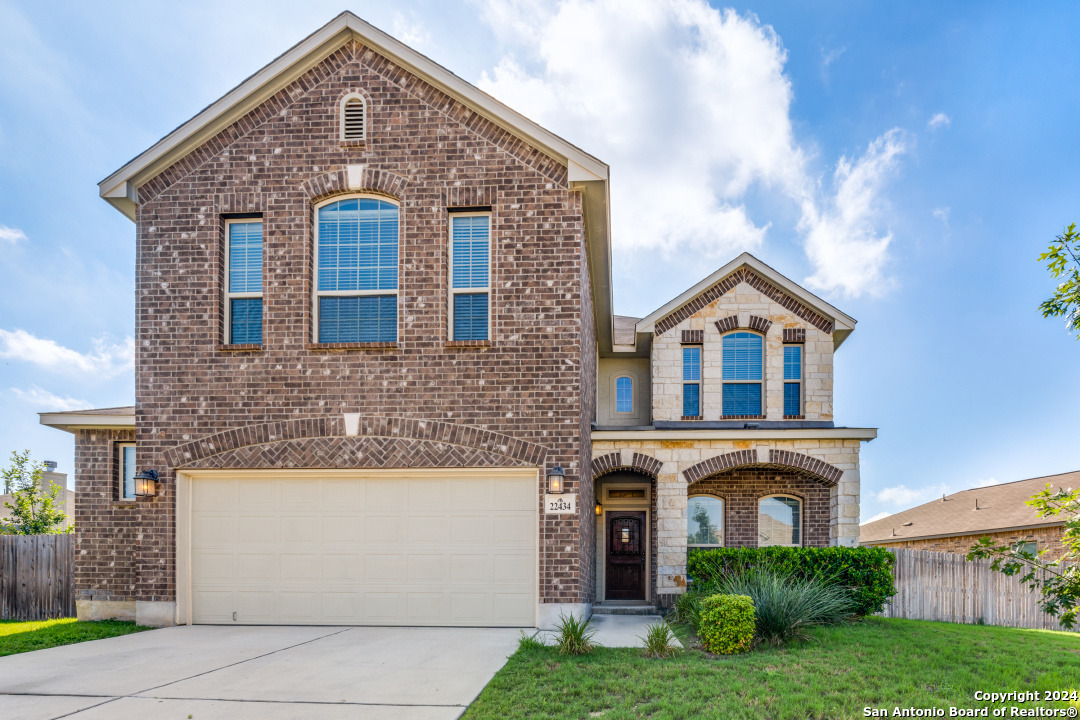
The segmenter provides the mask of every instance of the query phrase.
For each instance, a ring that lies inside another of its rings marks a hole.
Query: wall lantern
[[[602,507],[601,503],[597,500],[595,507],[595,513],[597,516],[601,516],[603,511],[602,512]]]
[[[157,484],[159,476],[155,469],[145,469],[134,476],[134,495],[137,497],[154,497],[157,493]]]
[[[548,492],[552,494],[560,494],[564,492],[564,471],[560,466],[556,466],[547,473]]]

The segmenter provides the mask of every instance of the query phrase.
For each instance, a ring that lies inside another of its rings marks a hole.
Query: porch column
[[[686,535],[687,489],[676,462],[668,461],[662,467],[656,482],[657,539],[657,601],[664,606],[670,606],[676,595],[686,592]]]
[[[838,484],[830,490],[830,544],[836,546],[857,546],[859,542],[860,484],[860,473],[858,465],[843,467],[843,474]]]

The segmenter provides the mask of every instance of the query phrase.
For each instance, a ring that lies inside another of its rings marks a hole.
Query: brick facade
[[[358,450],[383,466],[414,466],[418,456],[429,466],[563,465],[568,492],[581,492],[583,513],[591,512],[588,430],[595,397],[595,343],[580,195],[568,190],[567,168],[356,41],[351,41],[260,106],[138,189],[136,416],[139,464],[162,471],[159,495],[125,508],[89,497],[81,505],[78,589],[83,596],[169,601],[175,597],[175,472],[178,448],[214,435],[287,422],[310,421],[334,426],[316,437],[271,440],[254,447],[238,446],[196,461],[214,467],[292,467],[355,466]],[[390,344],[313,344],[313,202],[348,192],[345,166],[363,165],[359,190],[389,196],[400,203],[398,340]],[[476,347],[447,342],[447,243],[448,207],[488,205],[492,213],[492,341]],[[224,347],[222,303],[224,215],[261,212],[264,225],[264,306],[262,347]],[[588,603],[592,592],[593,531],[575,516],[540,516],[540,601]],[[346,439],[337,424],[345,412],[445,424],[460,438],[492,433],[541,448],[544,457],[526,459],[465,443],[373,436]],[[360,144],[338,141],[338,104],[343,94],[360,90],[369,102],[368,140]],[[80,470],[95,487],[105,481],[101,460]],[[104,449],[91,441],[84,452],[100,454]]]
[[[1032,541],[1037,543],[1038,550],[1047,550],[1048,559],[1057,559],[1066,552],[1063,540],[1064,526],[1059,526],[1036,528],[1026,528],[1001,532],[994,532],[948,537],[919,539],[895,542],[873,543],[883,547],[897,547],[957,554],[966,554],[979,539],[989,536],[996,542],[1010,544]]]
[[[829,545],[829,512],[830,488],[818,480],[793,471],[764,468],[738,468],[717,474],[689,485],[687,489],[688,496],[699,494],[712,495],[724,499],[724,545],[731,547],[758,547],[758,503],[762,497],[775,494],[791,495],[802,499],[802,533],[804,546],[825,547]]]

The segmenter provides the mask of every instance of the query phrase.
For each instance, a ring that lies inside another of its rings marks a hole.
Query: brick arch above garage
[[[763,462],[756,449],[746,449],[718,455],[700,462],[683,470],[683,476],[688,484],[696,482],[715,474],[740,467],[765,467],[792,470],[808,476],[829,487],[836,486],[844,472],[833,465],[804,454],[785,450],[769,449],[767,462]]]
[[[384,463],[393,461],[406,463],[382,467],[540,466],[548,453],[545,447],[503,434],[465,425],[435,420],[361,416],[348,434],[343,416],[326,417],[257,424],[216,433],[167,450],[164,455],[168,467],[183,469],[223,467],[374,467],[370,463],[381,457]]]

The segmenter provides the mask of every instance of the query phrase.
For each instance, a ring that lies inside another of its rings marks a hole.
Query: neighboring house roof
[[[135,406],[122,406],[117,407],[71,411],[39,413],[39,420],[40,424],[70,432],[80,429],[135,429]]]
[[[409,71],[505,130],[567,166],[569,186],[582,191],[585,203],[585,223],[592,296],[598,344],[603,350],[611,346],[612,326],[609,177],[608,165],[517,112],[420,53],[346,10],[284,53],[99,183],[99,195],[134,221],[138,197],[138,188],[221,132],[309,70],[353,38]]]
[[[1025,502],[1049,484],[1055,489],[1066,489],[1080,485],[1080,471],[1066,473],[964,490],[861,526],[860,544],[869,545],[917,539],[924,539],[985,533],[1031,527],[1059,525],[1064,521],[1060,519],[1038,517],[1036,511]]]
[[[656,332],[657,323],[705,293],[729,276],[745,267],[796,300],[833,323],[834,348],[838,348],[853,330],[857,321],[764,263],[749,253],[743,253],[683,293],[638,322],[636,329],[638,333],[651,333]]]
[[[636,326],[640,319],[635,317],[616,315],[613,317],[614,325],[613,345],[618,346],[634,346],[636,339]]]

